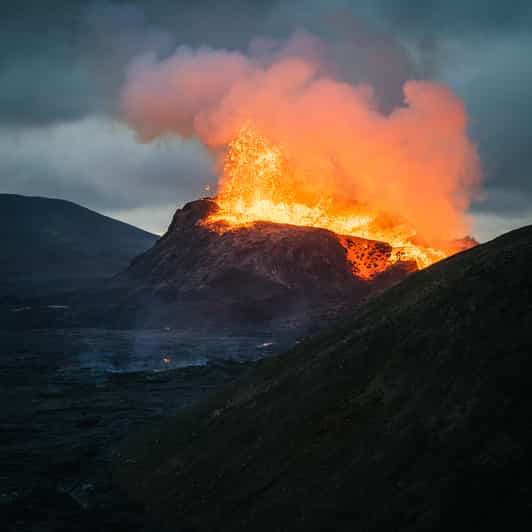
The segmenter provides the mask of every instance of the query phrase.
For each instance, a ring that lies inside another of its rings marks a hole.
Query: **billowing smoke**
[[[471,200],[479,194],[481,175],[477,152],[467,133],[467,116],[462,101],[450,88],[429,81],[408,81],[403,85],[404,104],[385,114],[379,110],[374,89],[368,85],[357,85],[346,82],[329,63],[325,47],[314,38],[298,35],[279,48],[266,41],[252,47],[248,53],[200,48],[181,47],[171,57],[161,60],[149,55],[138,57],[131,66],[122,94],[122,110],[127,121],[145,141],[168,134],[197,138],[215,152],[221,152],[242,127],[250,124],[274,143],[280,143],[296,171],[286,177],[295,181],[288,186],[304,188],[307,194],[326,195],[345,205],[353,203],[370,205],[384,213],[407,220],[426,239],[447,239],[464,234],[469,229],[466,212]]]

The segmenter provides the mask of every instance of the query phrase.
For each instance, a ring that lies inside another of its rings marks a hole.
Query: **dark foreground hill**
[[[6,194],[0,194],[0,237],[2,241],[2,250],[0,254],[0,297],[8,295],[22,297],[35,296],[84,288],[98,280],[114,275],[126,267],[131,259],[154,244],[157,236],[67,201],[62,200]]]
[[[314,530],[377,531],[404,530],[528,530],[532,511],[532,487],[529,474],[532,469],[532,274],[532,229],[529,225],[415,274],[356,310],[354,316],[333,331],[301,344],[286,354],[262,362],[249,377],[208,401],[183,412],[177,418],[126,447],[116,469],[120,483],[174,530]]]

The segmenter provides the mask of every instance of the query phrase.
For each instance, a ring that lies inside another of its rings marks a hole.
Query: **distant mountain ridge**
[[[0,238],[2,242],[2,250],[0,254],[0,296],[30,297],[84,288],[96,281],[110,277],[126,267],[133,257],[145,251],[157,241],[157,236],[125,223],[97,213],[89,209],[65,200],[7,194],[0,194]]]

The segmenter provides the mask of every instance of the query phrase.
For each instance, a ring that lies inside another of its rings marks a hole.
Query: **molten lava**
[[[224,166],[217,199],[220,210],[209,218],[207,224],[216,225],[216,230],[223,231],[260,221],[324,228],[339,235],[339,241],[344,242],[341,235],[354,236],[389,243],[393,249],[388,261],[394,263],[400,260],[416,262],[418,268],[424,268],[453,253],[451,246],[429,246],[416,240],[416,230],[405,221],[386,213],[378,212],[368,205],[354,204],[344,205],[332,194],[316,193],[306,187],[304,176],[298,176],[282,145],[275,145],[249,125],[241,129],[229,145],[224,160]]]

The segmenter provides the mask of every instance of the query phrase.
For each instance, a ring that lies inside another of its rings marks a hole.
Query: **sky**
[[[164,233],[177,206],[206,194],[205,187],[216,183],[216,169],[210,153],[196,140],[168,136],[145,144],[124,122],[120,107],[120,95],[130,64],[147,51],[164,59],[182,45],[244,51],[268,39],[283,40],[301,30],[316,36],[331,48],[349,82],[373,84],[384,114],[402,103],[401,87],[406,80],[434,80],[448,85],[464,100],[469,117],[469,134],[479,149],[485,180],[485,198],[471,207],[474,234],[481,242],[515,227],[532,222],[532,60],[532,3],[528,0],[446,0],[362,0],[354,1],[320,0],[272,1],[228,0],[224,2],[210,0],[99,1],[20,1],[0,4],[0,192],[45,196],[67,199],[157,233]]]

